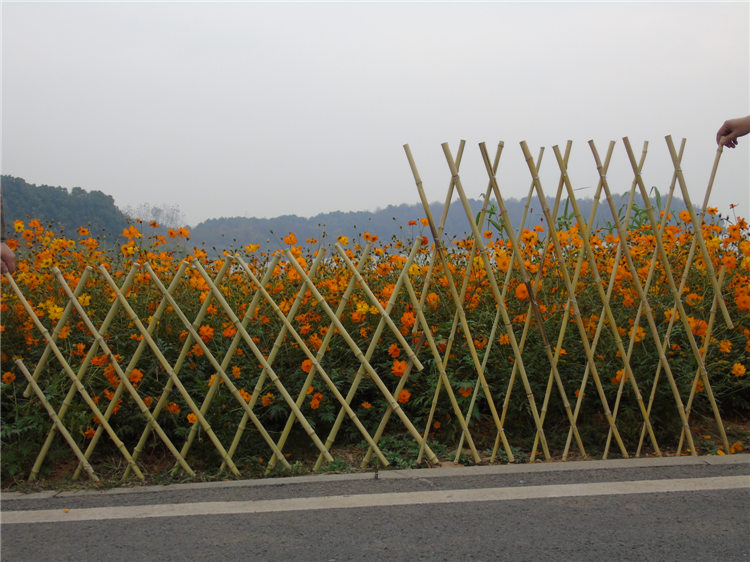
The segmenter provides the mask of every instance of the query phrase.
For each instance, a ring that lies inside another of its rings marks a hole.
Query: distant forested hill
[[[213,255],[220,255],[223,250],[240,248],[249,244],[259,244],[264,251],[284,247],[282,239],[292,231],[301,243],[311,237],[324,244],[332,244],[340,234],[354,238],[366,232],[377,236],[383,241],[389,241],[394,237],[404,241],[422,234],[429,235],[429,230],[418,223],[425,213],[420,203],[390,206],[374,211],[345,212],[337,211],[320,214],[310,218],[288,215],[268,219],[239,217],[209,219],[191,228],[189,247],[202,246]],[[128,216],[115,206],[113,198],[99,191],[86,191],[78,187],[69,190],[63,187],[38,186],[26,183],[23,179],[4,175],[1,179],[2,195],[8,235],[12,237],[12,224],[15,219],[28,220],[34,217],[57,232],[61,230],[70,237],[79,226],[86,226],[94,234],[116,239],[127,226]],[[471,228],[460,202],[454,198],[447,215],[444,240],[466,237],[470,232]],[[510,198],[505,201],[512,226],[517,229],[521,222],[526,201]],[[526,227],[543,223],[543,213],[538,200],[532,200],[527,212]],[[573,222],[572,210],[563,200],[557,214],[558,225],[563,227]],[[612,221],[608,205],[601,200],[597,214],[597,226],[605,228]],[[148,221],[169,213],[169,209],[152,208],[145,202],[136,212],[149,212],[150,216],[133,217]],[[582,199],[577,202],[587,221],[593,204],[592,199]],[[628,197],[615,195],[615,207],[623,216]],[[440,220],[443,210],[443,203],[431,203],[431,212],[436,221]],[[470,200],[472,216],[476,216],[483,204],[478,200]],[[683,202],[675,198],[671,207],[672,212],[676,213],[685,208]],[[642,200],[638,196],[636,201],[637,211],[643,219]],[[498,220],[496,208],[491,218]],[[548,198],[548,204],[552,207],[554,201]],[[655,206],[666,203],[653,201]],[[489,228],[485,222],[481,229]]]
[[[302,242],[309,238],[331,243],[341,234],[351,237],[367,232],[387,241],[394,236],[402,240],[422,234],[429,235],[429,230],[419,225],[419,219],[426,215],[421,204],[391,206],[371,212],[333,212],[320,214],[310,218],[289,215],[268,219],[236,217],[211,219],[201,223],[192,229],[191,240],[205,242],[207,247],[217,249],[238,248],[247,244],[260,244],[263,249],[275,249],[283,246],[281,239],[291,231]],[[445,241],[454,237],[462,238],[470,234],[471,228],[460,201],[454,200],[450,205],[445,228]],[[526,201],[511,198],[504,201],[509,213],[511,223],[516,230],[521,223]],[[527,212],[526,227],[543,224],[543,214],[541,206],[537,200],[532,200]],[[558,225],[563,226],[575,222],[572,208],[563,201],[559,207],[557,215]],[[600,201],[596,220],[599,227],[606,227],[613,221],[606,201]],[[593,199],[582,199],[577,202],[584,217],[587,221],[593,205]],[[615,206],[622,218],[627,204],[627,196],[614,195]],[[443,203],[431,203],[431,212],[435,220],[439,221],[443,211]],[[482,206],[481,200],[470,200],[472,216],[476,217]],[[675,213],[684,209],[684,202],[675,198],[670,209]],[[643,213],[642,201],[639,196],[636,200],[636,207]],[[551,209],[554,203],[553,199],[547,199]],[[417,221],[417,226],[410,226],[409,221]],[[498,218],[496,214],[492,218],[497,222]]]
[[[72,236],[79,227],[86,226],[93,235],[111,238],[118,236],[127,225],[127,217],[117,208],[112,197],[99,191],[86,191],[79,187],[74,187],[70,190],[64,187],[40,186],[29,184],[24,179],[2,174],[0,178],[0,187],[2,191],[2,201],[5,211],[6,229],[9,237],[13,235],[13,221],[17,219],[27,222],[31,219],[38,219],[43,226],[51,225],[55,232],[62,232],[67,236]]]

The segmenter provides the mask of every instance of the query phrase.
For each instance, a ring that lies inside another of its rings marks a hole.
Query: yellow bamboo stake
[[[387,401],[392,407],[414,439],[419,443],[422,441],[421,436],[400,406],[390,393],[381,378],[364,356],[362,352],[348,333],[333,311],[291,253],[287,250],[287,257],[292,265],[311,291],[316,299],[334,324],[342,337],[360,362],[364,365],[366,370]],[[437,462],[437,458],[434,453],[430,449],[429,453],[432,462]],[[319,372],[321,368],[318,364]],[[314,355],[312,358],[314,362]]]
[[[91,478],[95,483],[99,483],[100,480],[77,445],[60,418],[47,400],[43,392],[25,366],[20,358],[15,361],[17,366],[27,380],[29,386],[37,396],[55,425],[58,429]]]
[[[448,145],[444,143],[442,147],[451,173],[455,178],[456,189],[465,212],[470,221],[475,239],[474,243],[478,246],[479,251],[496,302],[496,306],[500,309],[504,323],[524,384],[536,427],[542,437],[542,444],[546,459],[550,458],[549,452],[536,405],[535,399],[529,383],[519,346],[506,308],[493,271],[491,267],[488,253],[482,241],[477,225],[471,220],[472,214]],[[483,370],[479,376],[488,399],[492,403],[491,395]],[[469,342],[472,355],[477,355],[472,342]],[[487,156],[485,150],[482,157]],[[489,163],[488,158],[485,163]],[[494,414],[498,414],[495,409]]]
[[[366,360],[370,361],[386,326],[385,318],[390,317],[390,313],[398,300],[400,291],[409,268],[413,262],[420,246],[420,240],[415,240],[403,266],[402,271],[397,280],[385,308],[385,312],[380,318],[364,356]],[[365,373],[365,365],[361,363],[355,375],[346,397],[347,404],[351,403]],[[331,448],[340,428],[345,410],[341,409],[326,440],[326,448]],[[381,421],[373,436],[373,441],[377,444],[386,425]],[[365,468],[369,463],[374,450],[372,447],[368,447],[362,462],[362,467]],[[325,347],[330,340],[330,336],[334,333],[335,325],[330,325],[321,349]],[[347,289],[350,292],[345,295],[348,299],[349,295],[357,285],[357,277],[352,276]],[[343,298],[336,312],[336,317],[341,318],[345,308]],[[399,385],[408,378],[412,365],[410,361]],[[361,258],[357,268],[358,273],[364,267],[367,253]],[[314,470],[319,470],[323,458],[319,456],[314,466]],[[385,457],[379,457],[379,461],[386,466],[390,464]],[[389,418],[391,410],[387,408],[382,420]],[[403,387],[403,385],[392,394],[395,398]],[[369,250],[369,243],[366,249]]]
[[[714,291],[718,296],[719,307],[723,315],[726,324],[729,329],[733,329],[734,326],[726,306],[721,292],[721,288],[717,283],[717,276],[711,259],[701,232],[702,221],[705,211],[701,214],[701,221],[699,222],[694,209],[691,203],[689,194],[671,136],[665,136],[671,159],[675,167],[675,171],[685,204],[687,210],[690,215],[691,221],[694,226],[694,240],[697,240],[699,246],[706,266],[711,284]],[[721,146],[718,147],[715,161],[710,180],[711,185],[713,182],[721,153]]]
[[[619,333],[616,321],[609,305],[609,301],[603,289],[603,281],[599,273],[596,256],[590,244],[590,233],[585,225],[579,208],[573,196],[573,189],[567,173],[567,168],[563,165],[558,147],[553,147],[564,177],[567,190],[577,219],[583,231],[583,239],[584,253],[590,256],[592,274],[603,308],[606,317],[617,348],[620,355],[623,359],[626,376],[630,381],[637,403],[646,423],[653,444],[657,443],[636,379],[635,374],[631,368],[629,358]],[[610,427],[610,433],[614,434],[614,423]],[[612,417],[614,422],[616,417],[616,410]],[[582,333],[582,338],[585,333],[585,328]],[[579,315],[577,310],[575,315]]]
[[[274,384],[284,400],[298,419],[304,430],[317,448],[328,455],[329,461],[333,461],[333,457],[326,451],[325,447],[310,424],[307,419],[261,352],[246,330],[241,320],[237,317],[219,289],[214,284],[210,282],[210,278],[200,263],[196,260],[195,265],[203,277],[209,284],[210,289],[236,329],[255,356],[267,371],[269,377]],[[247,264],[243,262],[243,269],[253,278],[253,282],[258,282],[259,290],[272,306],[274,310],[284,323],[285,328],[290,331],[301,347],[306,347],[303,340],[293,328],[284,314],[252,273]],[[227,367],[223,366],[222,371]]]
[[[245,272],[251,279],[263,296],[269,303],[286,328],[308,359],[315,365],[317,373],[324,381],[339,402],[343,406],[357,428],[368,443],[377,448],[372,438],[351,407],[347,403],[345,398],[340,392],[333,381],[311,351],[305,341],[288,321],[283,313],[244,262],[238,258]],[[303,279],[309,282],[308,287],[314,287],[312,281],[299,264],[291,252],[287,249],[287,257]],[[260,353],[251,339],[248,343],[253,345],[256,357],[268,371],[269,377],[273,379],[276,375]],[[334,460],[327,447],[316,436],[316,445],[324,457],[330,462]],[[302,424],[304,418],[301,411],[297,408],[295,403],[296,415]],[[318,301],[317,288],[312,292]]]
[[[56,358],[57,358],[66,374],[74,384],[77,390],[94,414],[99,419],[115,445],[128,463],[133,465],[133,469],[140,479],[144,479],[143,475],[135,464],[127,449],[107,421],[103,419],[103,415],[80,381],[78,379],[75,373],[65,359],[57,344],[53,341],[49,332],[43,325],[22,293],[11,276],[6,273],[6,278],[10,284],[12,289],[16,295],[32,321],[45,340],[50,346]],[[34,481],[37,475],[32,473],[29,478],[29,481]],[[75,303],[81,308],[76,299]]]
[[[228,451],[228,455],[233,458],[239,445],[242,436],[250,419],[247,412],[243,411],[243,415],[238,425],[230,447]],[[243,318],[243,326],[246,327],[250,321],[255,315],[258,307],[262,299],[261,293],[256,290]],[[252,393],[250,400],[248,404],[252,411],[256,405],[267,376],[265,369],[262,369]],[[268,284],[281,257],[280,253],[275,253],[266,267],[261,279],[261,283],[264,287]],[[229,350],[234,354],[238,345],[242,341],[240,335],[236,333]],[[269,464],[275,465],[277,456],[271,455],[269,460]],[[283,450],[283,442],[281,442],[276,445],[280,451]],[[219,470],[224,470],[224,463]],[[237,256],[235,256],[233,261],[237,262]],[[271,359],[269,356],[269,363],[272,363]],[[325,253],[321,250],[320,254]]]
[[[464,333],[472,360],[476,368],[494,421],[499,431],[501,427],[499,416],[478,357],[476,351],[463,307],[451,276],[446,275],[450,292],[459,313],[459,319]],[[437,246],[442,265],[449,273],[449,264],[442,240],[437,237],[437,232],[417,168],[408,145],[403,145],[411,167],[424,209],[427,215],[428,223]],[[540,429],[538,416],[530,387],[527,387],[527,396],[530,402],[535,421]],[[501,309],[506,327],[511,323],[508,315],[501,300],[498,305]],[[452,175],[457,192],[460,186],[460,180],[453,165]],[[514,334],[510,334],[515,353],[518,349]],[[543,445],[546,457],[550,458],[545,439]],[[479,239],[481,237],[475,232],[475,238]],[[472,220],[473,229],[476,230],[476,226]],[[444,144],[444,153],[448,144]],[[488,267],[486,258],[484,267]]]
[[[708,350],[711,340],[711,336],[716,315],[719,297],[715,294],[713,301],[706,332],[701,349],[703,350],[703,360],[707,356]],[[689,419],[694,398],[698,392],[697,385],[702,373],[700,369],[696,369],[688,400],[686,406],[686,415]],[[676,454],[680,454],[682,449],[684,438],[684,432],[681,432]],[[715,401],[710,385],[703,385],[707,393],[711,392],[709,399],[714,407]],[[725,271],[725,266],[721,265],[719,273],[719,285],[723,283]],[[728,440],[725,433],[722,431],[723,444],[727,451],[730,451]],[[723,423],[721,427],[723,430]]]
[[[618,231],[619,241],[637,292],[644,308],[653,338],[662,363],[669,379],[682,424],[689,430],[683,404],[678,389],[662,347],[650,304],[642,286],[629,249],[626,242],[626,234],[618,218],[606,177],[602,173],[601,163],[595,144],[592,139],[589,143],[597,168],[603,181],[603,185],[614,223]],[[624,142],[638,182],[641,188],[641,193],[648,211],[651,224],[655,224],[648,202],[648,197],[637,170],[634,157],[629,142]],[[692,433],[688,436],[695,455],[695,450],[692,440]],[[657,244],[660,245],[657,237]]]
[[[68,301],[65,306],[63,312],[56,325],[52,333],[52,340],[56,342],[60,332],[69,319],[73,309],[72,303]],[[45,367],[52,352],[50,346],[46,346],[36,366],[32,375],[33,380],[37,381]],[[92,268],[88,265],[84,270],[78,283],[74,291],[74,295],[77,299],[83,290],[90,274]],[[23,393],[23,398],[29,398],[31,394],[32,389],[31,385],[27,385]],[[65,416],[65,411],[57,413],[61,420]],[[63,402],[63,406],[67,411],[66,402]],[[54,430],[57,426],[53,425],[51,429]],[[73,396],[75,391],[71,389]]]
[[[518,365],[514,362],[508,384],[508,389],[504,399],[500,421],[504,424],[510,404],[510,400],[518,369]],[[525,225],[534,191],[534,184],[532,180],[526,199],[521,221],[516,232],[516,237],[521,234]],[[532,315],[527,311],[519,345],[519,349],[523,352],[531,325]],[[511,260],[505,278],[502,294],[503,302],[505,300],[512,276],[513,268],[513,260]],[[563,185],[559,180],[554,205],[553,213],[556,217],[561,197]],[[504,437],[504,429],[502,436],[499,432],[495,441],[490,462],[494,462],[499,448],[500,437]],[[541,263],[545,262],[549,244],[549,232],[548,230],[542,248]],[[531,459],[535,456],[538,443],[538,435],[535,433],[535,440],[533,445]],[[553,381],[550,376],[545,394],[545,399],[551,392]],[[540,268],[535,279],[536,283],[540,282],[544,268]],[[537,169],[541,164],[543,147],[540,147],[540,153],[536,163]],[[568,159],[572,143],[569,142],[566,148],[565,161]],[[514,462],[513,455],[508,455],[509,462]],[[546,409],[546,401],[542,407],[542,416]],[[496,314],[497,319],[500,314],[499,309]],[[509,451],[506,446],[506,453]]]
[[[275,445],[273,440],[240,394],[238,390],[196,331],[174,299],[168,292],[149,264],[145,263],[145,267],[149,275],[162,293],[168,300],[174,311],[189,333],[223,381],[226,387],[235,399],[248,414],[265,441],[286,467],[290,468],[289,464]],[[163,367],[174,381],[175,385],[189,406],[191,410],[196,416],[222,457],[233,472],[239,472],[214,434],[210,426],[170,366],[158,352],[158,348],[148,334],[144,334]],[[141,323],[135,316],[136,323]]]
[[[525,141],[521,141],[521,147],[533,178],[536,188],[550,231],[556,255],[560,263],[564,281],[569,297],[569,306],[573,307],[576,322],[584,349],[601,403],[604,409],[604,415],[615,436],[623,456],[628,457],[627,450],[620,436],[611,413],[601,382],[585,328],[582,322],[582,318],[575,295],[572,290],[569,274],[564,265],[564,257],[561,247],[543,191],[537,170],[533,166],[533,160]]]
[[[585,449],[576,425],[563,383],[556,365],[559,358],[559,349],[553,355],[544,326],[544,320],[536,300],[530,276],[525,264],[518,239],[510,226],[504,223],[506,232],[512,243],[516,260],[524,283],[529,294],[530,307],[534,315],[547,357],[550,363],[553,377],[558,388],[568,420],[576,438],[577,443],[582,455],[586,456]],[[480,149],[490,180],[494,194],[504,216],[509,216],[498,186],[496,178],[492,172],[485,144],[479,143]],[[547,208],[548,229],[551,234],[554,230],[554,226],[551,222],[551,217]],[[565,268],[561,255],[559,255],[560,267]],[[545,200],[541,202],[543,210],[548,207]],[[535,445],[532,449],[532,455],[534,455],[536,448]],[[540,189],[539,194],[540,200],[543,195]]]

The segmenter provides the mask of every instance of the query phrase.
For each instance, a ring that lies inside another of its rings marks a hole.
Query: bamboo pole
[[[675,171],[685,204],[687,210],[694,226],[694,240],[697,240],[702,255],[706,266],[711,284],[714,291],[718,296],[718,303],[726,324],[729,329],[733,329],[734,326],[726,306],[721,292],[721,288],[717,281],[717,276],[714,267],[703,238],[701,230],[705,209],[703,210],[699,222],[691,202],[682,170],[680,166],[680,162],[677,157],[671,135],[665,137],[671,158],[675,167]],[[713,183],[721,152],[721,144],[717,150],[709,185]],[[710,193],[709,189],[706,194]]]
[[[713,300],[706,331],[701,348],[703,351],[703,360],[707,356],[708,350],[711,340],[711,336],[716,315],[719,297],[715,294]],[[686,415],[689,419],[694,398],[698,392],[697,385],[702,373],[700,369],[696,369],[686,407]],[[682,449],[684,438],[684,432],[681,432],[676,454],[680,454]],[[723,283],[725,271],[725,266],[721,265],[719,273],[719,285]],[[729,444],[725,432],[722,432],[722,438],[724,446],[730,452]],[[715,403],[711,387],[704,384],[705,390],[711,392],[710,399],[713,407]],[[719,427],[723,430],[723,424]]]
[[[243,410],[243,414],[235,432],[232,442],[228,451],[228,455],[233,458],[240,443],[241,438],[247,426],[250,417],[247,412]],[[254,294],[243,318],[243,326],[247,327],[247,325],[256,314],[260,303],[262,302],[262,294],[257,290]],[[267,377],[267,372],[262,368],[255,385],[248,404],[251,410],[253,410],[261,393]],[[280,253],[275,253],[266,267],[260,282],[264,287],[268,284],[281,257]],[[231,350],[233,355],[237,347],[242,340],[239,334],[235,334],[232,344],[234,346]],[[271,455],[269,461],[275,465],[277,456]],[[283,450],[283,443],[280,442],[277,447],[280,451]],[[224,470],[223,463],[219,470]],[[237,256],[235,256],[233,261],[237,262]],[[275,352],[271,351],[275,359]],[[272,363],[270,356],[268,363]],[[321,250],[320,255],[325,254]]]
[[[73,308],[72,302],[68,301],[65,306],[61,316],[58,320],[52,334],[53,341],[57,341],[60,332],[67,322],[71,315]],[[52,352],[50,346],[46,346],[36,366],[32,375],[33,380],[37,381],[45,367]],[[86,266],[74,291],[74,295],[77,299],[83,290],[90,274],[92,267]],[[23,398],[28,398],[31,396],[32,388],[28,383],[23,393]],[[65,413],[64,410],[62,413],[58,412],[58,416],[62,419]],[[53,423],[52,430],[56,427]],[[75,391],[71,389],[74,395]],[[62,405],[65,406],[65,401]]]
[[[478,374],[494,421],[499,431],[501,427],[499,416],[493,400],[472,339],[466,316],[451,276],[446,275],[450,292],[459,313],[459,318],[467,343],[473,363],[478,369]],[[435,241],[442,264],[446,271],[449,271],[449,263],[447,259],[446,252],[441,240],[437,236],[437,232],[417,168],[408,145],[403,145],[411,167],[423,206],[427,215],[428,223]],[[533,397],[527,379],[525,379],[527,394],[537,428],[541,429]],[[460,180],[451,157],[452,169],[451,171],[456,189],[459,192]],[[503,313],[503,317],[506,327],[511,324],[501,300],[498,305]],[[513,332],[509,333],[515,352],[519,351]],[[549,459],[549,453],[545,439],[543,445],[545,456]],[[476,232],[476,226],[472,219],[471,224]],[[443,144],[444,154],[447,149],[447,144]],[[475,238],[480,239],[479,235],[474,231]],[[522,376],[525,377],[525,370],[522,369]],[[485,257],[485,267],[489,266]],[[499,294],[499,289],[496,296],[496,301]]]
[[[57,344],[53,341],[50,333],[43,325],[22,293],[10,274],[6,274],[6,279],[39,332],[50,346],[55,356],[87,405],[105,428],[108,434],[117,448],[129,464],[133,464],[133,469],[140,479],[144,479],[143,475],[135,464],[127,449],[107,421],[103,419],[103,415],[96,404],[90,396],[83,385],[78,379],[75,373],[65,359]],[[35,472],[29,475],[29,481],[34,481],[36,477]],[[80,307],[80,305],[76,299],[75,303]]]
[[[291,468],[283,455],[275,446],[274,442],[262,424],[249,407],[229,377],[200,337],[172,296],[168,292],[149,264],[147,262],[144,266],[158,288],[166,297],[178,317],[217,373],[224,382],[225,386],[240,405],[249,415],[251,420],[275,455],[279,456],[286,467]],[[211,439],[215,447],[234,474],[239,472],[223,446],[213,432],[210,426],[171,367],[164,359],[162,355],[158,352],[158,348],[149,335],[144,333],[152,349],[166,371],[173,380],[176,387]],[[137,316],[134,319],[137,323],[141,323]]]
[[[547,358],[550,363],[553,376],[562,400],[565,411],[582,455],[586,456],[585,449],[576,425],[563,383],[557,368],[557,363],[559,359],[559,348],[553,355],[544,326],[544,320],[536,300],[530,276],[525,264],[518,239],[512,229],[506,225],[506,232],[513,245],[514,253],[522,279],[527,289],[529,295],[530,307],[537,324]],[[504,215],[509,216],[498,186],[496,178],[492,172],[485,144],[480,142],[480,149],[490,180],[494,194]],[[554,228],[547,208],[547,215],[548,227],[552,234]],[[541,204],[544,210],[548,205],[544,200]],[[560,267],[565,268],[560,254]],[[532,456],[536,448],[532,447]],[[540,190],[539,197],[543,196]]]
[[[491,267],[488,253],[481,239],[477,226],[471,219],[471,211],[447,143],[443,143],[442,147],[451,173],[456,179],[456,189],[464,209],[471,222],[473,234],[489,280],[493,295],[502,315],[504,325],[509,336],[510,341],[521,375],[536,427],[541,436],[545,457],[549,459],[550,455],[538,412],[534,396],[530,386],[517,340],[506,308],[493,271]],[[490,390],[483,371],[480,371],[480,379],[488,401],[493,404],[493,416],[497,417],[497,412],[492,401]],[[469,346],[473,356],[477,354],[472,341]],[[485,150],[482,157],[487,156]]]
[[[247,346],[251,349],[256,358],[267,371],[269,377],[285,401],[297,418],[304,430],[317,448],[323,452],[327,453],[323,444],[309,422],[257,346],[245,329],[241,320],[237,317],[219,289],[214,284],[209,283],[210,289]],[[263,287],[244,261],[238,258],[246,273],[252,278],[253,282],[258,284],[259,290],[266,299],[283,322],[285,327],[305,351],[309,352],[301,337],[291,325],[286,317]],[[196,260],[195,265],[205,280],[210,283],[210,278],[200,263]],[[334,461],[328,453],[329,461]]]
[[[575,295],[572,291],[570,279],[567,269],[563,265],[561,269],[564,281],[569,297],[569,306],[573,307],[576,322],[584,349],[601,403],[604,409],[604,415],[615,436],[623,456],[628,457],[627,450],[621,438],[614,421],[603,389],[594,358],[591,352],[590,344]],[[558,237],[545,198],[537,170],[533,168],[533,160],[525,141],[521,141],[521,147],[533,178],[536,188],[550,231],[556,255],[561,265],[564,264],[564,257]]]
[[[392,407],[401,420],[404,425],[417,443],[421,443],[421,436],[398,403],[391,395],[381,378],[364,356],[361,351],[337,317],[333,311],[291,253],[287,250],[286,254],[290,262],[300,276],[304,281],[318,302],[335,325],[340,334],[360,362],[365,365],[366,370],[387,401]],[[437,462],[437,458],[434,453],[430,449],[429,453],[432,462]],[[314,362],[314,355],[312,358]],[[320,365],[318,369],[320,372]]]
[[[659,337],[652,310],[642,286],[629,249],[626,244],[626,234],[618,218],[606,178],[602,173],[601,162],[594,142],[590,139],[589,144],[598,170],[603,181],[603,186],[618,233],[619,241],[637,292],[645,310],[650,329],[660,357],[668,376],[682,424],[687,428],[687,422],[682,401]],[[633,154],[628,142],[624,142],[635,174],[641,189],[641,193],[648,211],[651,224],[655,224],[648,202],[647,194],[637,171]],[[693,451],[692,433],[689,438]]]
[[[409,268],[413,262],[421,245],[419,240],[415,240],[405,262],[400,275],[397,279],[384,311],[379,320],[364,356],[368,363],[371,359],[386,326],[386,317],[390,317],[390,313],[398,300],[400,291]],[[364,363],[360,363],[346,397],[347,404],[351,403],[366,371]],[[326,446],[329,450],[332,446],[340,428],[345,410],[341,409],[326,440]],[[383,421],[388,419],[392,410],[387,407],[382,420],[373,436],[373,440],[377,445],[385,428]],[[396,398],[409,376],[413,363],[409,361],[407,368],[392,395]],[[363,469],[369,463],[374,449],[369,446],[362,462]],[[357,284],[357,277],[353,275],[350,279],[350,283],[347,289],[353,291]],[[335,313],[337,318],[341,318],[345,308],[342,302]],[[358,274],[365,266],[366,254],[360,260],[357,269]],[[324,346],[330,341],[329,334],[333,334],[335,326],[330,326]],[[319,470],[323,459],[319,456],[314,466],[314,470]],[[385,460],[384,467],[390,464],[385,457],[379,458],[381,463]]]
[[[20,358],[15,361],[17,366],[27,380],[29,386],[37,396],[55,425],[58,429],[93,481],[98,484],[100,480],[78,446],[58,415],[47,400],[43,392],[25,366]]]
[[[588,228],[583,223],[583,219],[579,208],[573,196],[573,189],[567,173],[567,168],[563,165],[558,147],[553,147],[564,177],[567,190],[577,219],[583,231],[583,239],[584,253],[590,255],[592,273],[594,277],[596,287],[612,334],[619,353],[623,360],[626,375],[625,379],[629,378],[637,403],[646,423],[652,442],[658,450],[655,436],[635,376],[618,330],[617,323],[612,312],[607,296],[604,291],[602,278],[599,273],[595,254],[590,244]],[[614,433],[614,423],[610,427],[610,434]],[[616,410],[612,417],[614,422],[616,415]],[[582,336],[586,333],[584,329]]]
[[[510,400],[519,366],[514,362],[508,384],[508,388],[504,400],[501,415],[501,421],[504,425],[510,404]],[[516,233],[517,237],[521,234],[525,226],[534,192],[534,185],[533,180],[530,185],[520,223]],[[519,345],[521,352],[523,352],[531,325],[532,317],[528,309],[526,315]],[[511,260],[505,278],[502,295],[503,301],[505,300],[512,276],[513,268],[513,260]],[[549,376],[540,418],[542,422],[546,409],[547,401],[554,381]],[[555,198],[553,214],[557,214],[563,187],[561,179],[558,183],[558,187]],[[542,264],[545,261],[549,246],[549,229],[543,243],[542,253],[540,257]],[[499,446],[501,434],[497,434],[491,458],[491,463],[495,460]],[[535,456],[538,443],[538,434],[535,434],[535,438],[530,459]],[[537,169],[541,164],[544,147],[540,147],[540,152],[536,163]],[[572,143],[568,142],[565,155],[566,163],[569,156]],[[537,283],[541,280],[544,268],[540,268],[535,279]],[[509,462],[514,462],[512,455],[508,455]],[[497,319],[500,314],[499,309],[496,314]]]

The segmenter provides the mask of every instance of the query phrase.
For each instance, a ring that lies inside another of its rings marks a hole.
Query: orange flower
[[[410,400],[411,394],[408,390],[404,389],[399,393],[398,400],[398,402],[402,404],[406,404]]]
[[[16,377],[14,373],[10,371],[6,371],[2,376],[1,379],[4,384],[11,384],[15,381]]]
[[[428,226],[429,222],[427,218],[424,217],[420,219],[420,222],[422,226]]]
[[[291,232],[286,236],[283,239],[284,244],[293,245],[297,244],[297,239],[295,234]]]
[[[175,414],[176,414],[180,413],[181,409],[179,405],[178,405],[174,402],[170,402],[167,408],[168,412]]]
[[[191,425],[195,423],[197,420],[198,419],[196,414],[192,412],[187,415],[187,420]]]
[[[312,398],[310,404],[311,408],[314,409],[318,409],[321,401],[322,401],[323,397],[324,397],[322,393],[315,393]]]
[[[718,347],[721,352],[726,354],[727,353],[731,352],[732,346],[732,342],[727,340],[723,340],[719,343]]]
[[[407,369],[407,362],[402,360],[394,360],[392,367],[392,373],[397,377],[401,377]]]
[[[471,396],[473,391],[471,387],[461,387],[458,392],[465,398]]]
[[[388,350],[388,354],[393,358],[395,359],[399,357],[401,353],[401,351],[398,345],[394,343],[390,346]]]
[[[734,363],[731,370],[731,374],[732,374],[737,377],[741,377],[745,375],[746,373],[746,369],[744,365],[740,363]]]
[[[519,283],[516,288],[515,291],[516,298],[519,300],[526,300],[529,296],[528,290],[525,283]]]
[[[241,396],[245,402],[249,402],[252,398],[252,394],[243,389],[239,389],[238,391]]]
[[[232,374],[234,378],[239,378],[241,375],[241,370],[239,366],[235,365],[233,366],[232,367]]]
[[[95,431],[93,428],[88,428],[88,429],[84,431],[84,436],[88,439],[92,439],[94,436],[96,432]]]
[[[202,325],[199,329],[199,335],[202,340],[207,343],[209,341],[210,341],[214,334],[214,330],[211,326],[207,325]]]
[[[143,372],[136,368],[131,371],[131,372],[129,376],[129,379],[131,383],[136,384],[140,383],[143,378]]]
[[[302,370],[306,373],[310,373],[313,367],[313,361],[309,359],[305,359],[302,363],[301,366]]]
[[[368,409],[372,408],[372,404],[369,402],[366,401],[361,404],[361,405],[363,408]]]
[[[272,403],[274,398],[273,394],[269,392],[262,397],[262,404],[264,407],[267,406]]]
[[[147,408],[150,408],[153,403],[154,399],[154,398],[150,396],[147,396],[143,398],[143,401]]]

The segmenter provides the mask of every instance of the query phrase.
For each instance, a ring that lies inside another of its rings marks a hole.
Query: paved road
[[[0,553],[3,561],[26,560],[338,560],[750,560],[750,454],[724,457],[690,457],[449,468],[357,474],[327,475],[267,480],[131,488],[106,491],[2,495]]]

